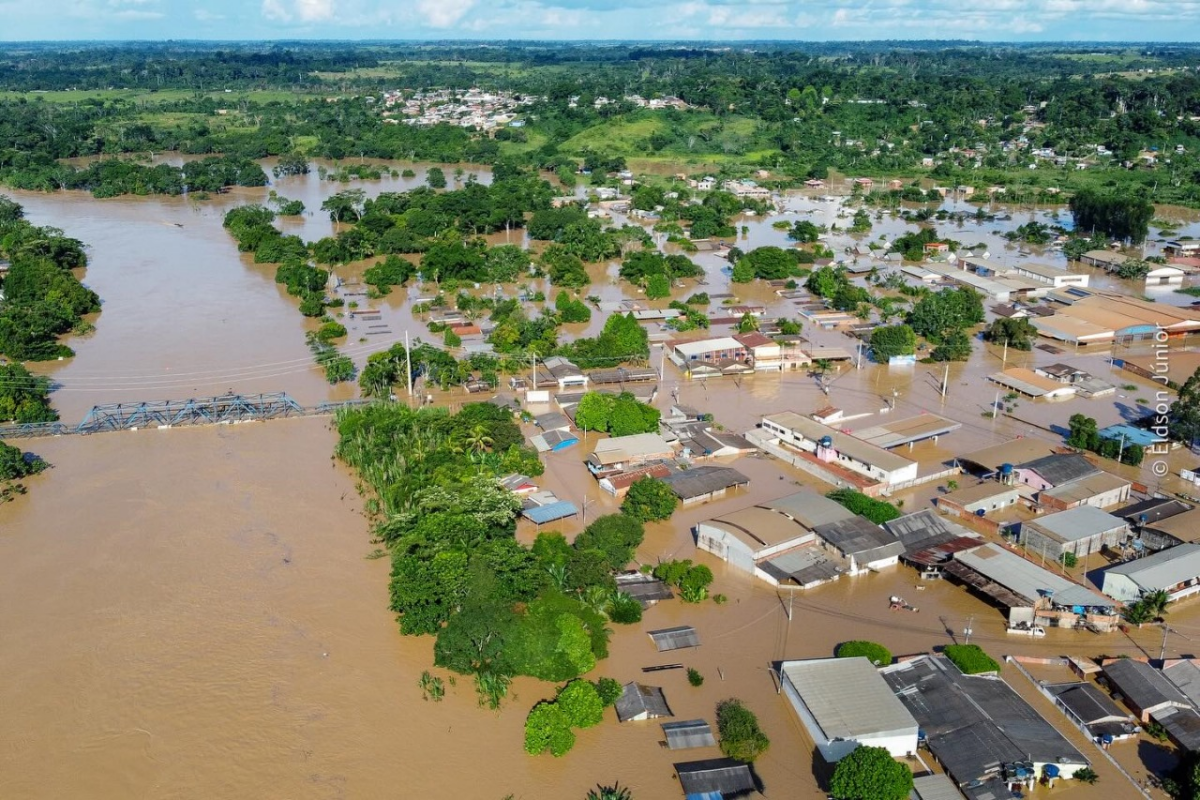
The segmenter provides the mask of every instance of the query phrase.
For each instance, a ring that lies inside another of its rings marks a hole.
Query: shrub
[[[595,682],[596,689],[604,707],[613,706],[623,693],[623,687],[619,682],[612,678],[602,677]]]
[[[574,679],[560,689],[555,701],[565,715],[568,723],[573,727],[584,728],[592,727],[602,722],[604,704],[594,684],[584,679]]]
[[[874,642],[862,640],[854,640],[841,643],[834,652],[837,658],[865,657],[875,665],[880,666],[891,664],[893,657],[889,650],[884,646]]]
[[[693,668],[687,668],[687,676],[689,684],[694,687],[700,687],[704,682],[704,677],[699,671]]]
[[[830,783],[830,795],[837,800],[903,800],[908,797],[913,785],[913,775],[908,766],[895,760],[884,747],[859,746],[838,763]]]
[[[965,674],[976,674],[1000,671],[1000,665],[983,651],[979,646],[966,644],[960,645],[947,645],[943,651],[945,656],[951,661]]]
[[[613,597],[608,606],[607,613],[610,620],[618,624],[634,624],[641,621],[643,612],[640,602],[628,594],[618,591]]]
[[[882,524],[897,518],[902,515],[898,508],[890,503],[872,498],[856,490],[850,489],[836,489],[825,496],[839,503],[855,514],[862,516],[877,524]]]
[[[720,747],[724,755],[744,762],[751,763],[768,749],[770,742],[759,726],[756,715],[744,706],[739,699],[727,699],[717,705],[717,722],[720,739]]]

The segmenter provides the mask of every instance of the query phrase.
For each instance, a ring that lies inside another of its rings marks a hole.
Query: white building
[[[762,417],[761,428],[780,442],[798,450],[813,454],[818,460],[836,464],[885,484],[895,484],[917,479],[919,463],[793,412],[783,412]]]
[[[1104,574],[1102,590],[1106,595],[1126,603],[1135,602],[1145,594],[1158,591],[1167,591],[1173,601],[1200,593],[1200,544],[1189,543],[1162,550],[1152,555],[1119,564],[1107,570]]]
[[[1009,272],[1034,281],[1047,284],[1056,289],[1068,286],[1088,287],[1089,283],[1089,276],[1085,274],[1078,274],[1069,272],[1050,265],[1031,262],[1021,262],[1010,267]]]
[[[784,692],[826,763],[836,763],[861,745],[884,748],[894,757],[900,758],[917,752],[918,724],[877,670],[865,657],[833,658],[783,662],[780,668]]]

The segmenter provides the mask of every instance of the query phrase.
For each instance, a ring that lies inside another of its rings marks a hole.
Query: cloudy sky
[[[0,0],[0,39],[279,39],[290,38],[499,39],[520,38],[563,39],[780,39],[803,40],[910,39],[1173,41],[1200,39],[1200,0],[885,0],[206,0]]]

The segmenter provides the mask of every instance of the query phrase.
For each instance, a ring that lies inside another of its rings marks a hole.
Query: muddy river
[[[611,714],[562,760],[523,754],[521,728],[527,710],[554,687],[519,679],[500,713],[478,709],[470,681],[459,681],[440,704],[423,700],[416,681],[432,662],[432,640],[400,637],[386,605],[387,560],[376,560],[353,477],[329,457],[335,439],[325,418],[200,429],[132,432],[38,440],[29,446],[56,466],[30,482],[30,494],[0,508],[0,674],[0,796],[18,798],[480,798],[581,798],[594,784],[619,780],[641,800],[681,796],[671,763],[720,755],[716,750],[666,751],[656,722],[617,725]],[[93,335],[71,341],[76,358],[40,367],[59,385],[53,399],[66,421],[76,421],[94,404],[200,396],[225,391],[286,391],[305,403],[354,395],[353,387],[330,388],[313,366],[302,337],[308,323],[273,279],[273,270],[241,255],[219,224],[227,207],[264,198],[265,190],[240,190],[201,204],[183,198],[93,199],[84,196],[13,193],[35,223],[56,225],[91,246],[86,281],[105,301]],[[717,701],[735,695],[758,713],[773,746],[756,767],[770,798],[822,798],[812,763],[813,747],[775,687],[769,664],[777,659],[826,656],[845,638],[873,638],[902,654],[956,641],[970,620],[976,640],[995,653],[1132,653],[1158,648],[1158,628],[1105,639],[1058,630],[1044,640],[1008,642],[1000,613],[946,583],[917,591],[908,569],[843,581],[797,596],[792,604],[764,586],[703,557],[714,569],[727,605],[662,603],[638,625],[616,628],[609,657],[594,674],[641,680],[644,666],[679,661],[702,671],[707,682],[692,689],[681,670],[654,673],[678,719],[713,718]],[[922,462],[1021,434],[1021,422],[983,420],[974,407],[990,401],[980,384],[985,366],[954,367],[944,404],[927,367],[896,375],[876,369],[845,371],[826,398],[806,376],[680,385],[680,401],[711,410],[732,430],[750,428],[765,409],[808,411],[831,399],[854,413],[876,413],[889,394],[901,412],[955,408],[966,423],[954,440],[921,455]],[[696,557],[689,530],[698,520],[793,491],[800,476],[763,459],[742,459],[737,465],[752,478],[750,489],[651,527],[638,558]],[[576,450],[550,456],[546,485],[598,515],[615,509],[587,477]],[[312,175],[279,181],[278,193],[304,201],[313,214],[287,224],[313,240],[333,230],[318,208],[324,196],[345,187]],[[423,330],[412,318],[406,291],[380,301],[392,335],[345,347],[356,358]],[[704,646],[669,659],[655,652],[647,629],[695,624]],[[1169,650],[1187,652],[1199,617],[1181,608]],[[598,267],[594,292],[609,301],[627,296],[610,267]],[[743,248],[782,241],[767,222],[754,220]],[[886,608],[890,594],[919,597],[920,612],[898,616]],[[1112,796],[1126,796],[1115,770],[1096,764]],[[372,193],[411,185],[391,178],[354,184]],[[703,258],[711,292],[725,290],[720,266]],[[779,308],[778,298],[757,287],[741,294]],[[669,367],[658,404],[667,407],[674,380]],[[1081,797],[1084,789],[1059,789],[1054,796]]]

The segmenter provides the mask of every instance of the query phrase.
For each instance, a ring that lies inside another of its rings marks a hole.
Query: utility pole
[[[413,395],[413,382],[411,366],[411,351],[409,335],[409,331],[405,330],[406,367],[408,396],[410,397],[410,406]]]
[[[942,385],[941,390],[941,395],[944,400],[947,394],[948,384],[948,378],[949,366],[948,363],[945,367]]]
[[[1160,650],[1160,658],[1159,656],[1160,665],[1165,659],[1167,637],[1170,630],[1169,626],[1165,623],[1162,624],[1163,633],[1162,642]]]
[[[1004,341],[1004,345],[1002,357],[1002,369],[1006,366],[1007,352],[1009,341],[1007,338]]]
[[[1125,447],[1125,443],[1126,435],[1122,431],[1121,436],[1120,445],[1118,459],[1118,463],[1123,463],[1123,452]]]
[[[973,624],[973,615],[968,618],[967,624],[963,631],[964,637],[964,644],[969,644],[969,639],[973,632],[972,626]]]

